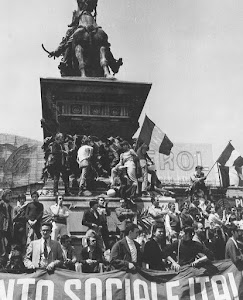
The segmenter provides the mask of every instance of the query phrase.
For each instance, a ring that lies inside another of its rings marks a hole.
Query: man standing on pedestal
[[[77,155],[77,161],[81,170],[81,173],[79,187],[79,196],[82,196],[84,191],[85,191],[85,196],[90,196],[92,192],[88,191],[87,190],[87,178],[90,172],[91,168],[91,161],[90,161],[93,154],[93,147],[89,145],[89,141],[88,137],[84,137],[82,145],[79,149]]]
[[[60,176],[61,174],[64,183],[65,189],[65,195],[68,196],[72,194],[70,194],[69,185],[69,178],[68,173],[66,167],[66,157],[67,153],[64,149],[63,142],[64,144],[64,138],[62,133],[57,133],[55,137],[55,141],[53,143],[51,147],[51,153],[53,157],[52,160],[51,168],[54,180],[54,185],[53,190],[54,196],[58,196],[58,185]]]

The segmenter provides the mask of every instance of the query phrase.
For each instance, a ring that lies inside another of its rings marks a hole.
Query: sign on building
[[[20,186],[23,186],[39,182],[41,179],[42,169],[44,165],[44,158],[43,151],[41,148],[42,143],[38,141],[18,136],[7,134],[0,134],[0,188],[12,188]]]

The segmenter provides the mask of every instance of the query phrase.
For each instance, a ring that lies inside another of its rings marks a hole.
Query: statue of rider
[[[62,55],[63,56],[59,66],[60,71],[62,76],[80,76],[79,68],[75,68],[75,62],[77,59],[75,56],[74,45],[82,39],[81,43],[86,47],[87,43],[91,43],[91,37],[96,34],[100,35],[100,41],[102,38],[102,45],[105,50],[104,57],[105,62],[100,61],[103,68],[102,64],[106,64],[112,70],[113,74],[117,73],[119,69],[122,64],[122,59],[116,60],[110,50],[110,45],[108,41],[108,37],[101,28],[97,25],[96,20],[96,16],[97,14],[96,9],[98,0],[77,0],[78,8],[77,10],[73,11],[72,21],[64,37],[56,50],[50,53],[50,56],[58,57]],[[109,69],[108,72],[104,72],[104,77],[109,73]],[[91,55],[90,53],[86,53],[87,56]],[[83,21],[81,20],[81,16],[85,20]],[[90,37],[87,40],[87,35]]]

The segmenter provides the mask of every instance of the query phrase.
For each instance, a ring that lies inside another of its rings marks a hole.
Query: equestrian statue
[[[62,59],[59,65],[61,76],[101,77],[112,78],[114,74],[118,73],[120,67],[123,63],[121,58],[117,60],[113,57],[107,35],[100,26],[97,25],[96,20],[97,13],[96,12],[97,4],[98,0],[77,0],[78,9],[73,12],[72,21],[64,37],[56,50],[52,52],[48,52],[42,44],[43,49],[49,54],[49,57],[57,57],[62,56]]]

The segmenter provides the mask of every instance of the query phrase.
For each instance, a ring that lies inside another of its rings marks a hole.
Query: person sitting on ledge
[[[132,202],[135,198],[135,194],[137,189],[138,183],[136,173],[136,167],[135,160],[137,159],[137,155],[135,151],[131,149],[129,144],[127,141],[123,141],[120,145],[121,145],[123,152],[120,156],[120,160],[118,164],[111,170],[111,187],[113,184],[113,180],[117,173],[117,170],[121,167],[126,167],[127,176],[128,178],[131,182],[131,186],[132,186],[130,198]]]
[[[77,259],[74,248],[71,244],[71,237],[70,237],[67,235],[62,235],[60,239],[60,241],[63,257],[64,261],[63,262],[63,268],[75,271],[75,265],[77,261]]]
[[[104,262],[104,259],[102,249],[98,246],[96,237],[89,237],[87,240],[87,246],[83,248],[81,252],[81,256],[82,272],[85,273],[96,273],[100,272],[101,265],[100,264]]]

